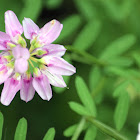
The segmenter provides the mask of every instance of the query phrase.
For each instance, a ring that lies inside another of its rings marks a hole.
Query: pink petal
[[[9,35],[5,33],[0,31],[0,50],[7,50],[7,42],[10,42],[10,36]]]
[[[8,106],[11,102],[16,94],[20,88],[21,87],[20,80],[19,80],[12,78],[8,78],[10,79],[6,80],[5,84],[4,82],[4,87],[2,91],[1,98],[1,103],[4,105]]]
[[[53,20],[49,22],[43,26],[40,30],[38,36],[39,34],[39,40],[41,43],[48,44],[52,43],[53,41],[57,39],[60,34],[61,31],[63,27],[62,23],[61,25],[60,22],[56,20]]]
[[[12,74],[13,70],[14,69],[9,68],[4,65],[0,64],[0,84],[1,84],[6,81],[11,74]]]
[[[12,49],[12,53],[15,59],[22,58],[26,59],[27,61],[29,59],[30,55],[29,50],[26,48],[24,48],[19,45],[18,45]]]
[[[14,64],[15,68],[15,71],[21,74],[25,73],[28,69],[28,61],[22,58],[17,59],[15,61],[15,66]]]
[[[30,18],[24,18],[23,22],[24,36],[28,39],[32,39],[32,36],[38,34],[39,28]]]
[[[27,102],[33,99],[35,93],[35,89],[33,87],[32,83],[33,79],[31,75],[30,78],[27,78],[25,75],[22,79],[21,84],[20,96],[22,100],[25,100],[23,101]]]
[[[18,45],[12,49],[12,53],[15,59],[17,59],[21,57],[21,56],[20,52],[21,54],[20,47],[21,49],[20,45]]]
[[[48,80],[46,76],[42,74],[43,75],[37,76],[39,77],[34,77],[33,82],[33,86],[34,88],[42,99],[44,100],[48,100],[49,101],[52,97],[52,92],[51,87]]]
[[[5,63],[3,61],[3,56],[0,56],[0,64],[1,64]]]
[[[10,41],[10,36],[9,35],[5,33],[0,31],[0,42],[9,41]]]
[[[5,12],[5,24],[6,32],[9,36],[10,34],[10,37],[14,37],[19,34],[20,36],[23,32],[23,30],[22,26],[19,21],[17,17],[13,11],[7,10],[9,11]]]
[[[43,73],[43,74],[47,76],[48,79],[50,84],[57,87],[66,87],[66,85],[64,81],[62,76],[60,75],[53,74],[48,71],[46,67],[46,70],[41,72]]]
[[[5,44],[1,43],[0,44],[0,50],[7,50],[7,46]]]
[[[21,53],[20,53],[22,58],[23,58],[27,60],[29,59],[30,55],[29,50],[26,48],[21,47]]]
[[[47,45],[45,45],[42,49],[46,51],[47,51],[47,55],[52,56],[56,56],[60,57],[64,55],[66,50],[63,45],[51,44]]]
[[[53,73],[55,74],[62,75],[71,75],[75,73],[76,72],[76,68],[74,66],[70,64],[62,58],[56,57],[49,57],[45,56],[44,58],[46,62],[46,63],[48,66],[48,70]]]

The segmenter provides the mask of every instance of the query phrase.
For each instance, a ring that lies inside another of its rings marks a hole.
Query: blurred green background
[[[123,76],[131,69],[135,70],[138,74],[129,73],[129,76],[134,74],[139,79],[140,68],[140,1],[138,0],[19,0],[1,0],[0,5],[0,30],[4,32],[4,11],[11,10],[15,12],[21,23],[24,17],[30,18],[34,21],[41,27],[50,20],[56,19],[63,23],[64,28],[59,38],[54,43],[69,45],[74,48],[81,51],[81,50],[90,54],[101,60],[106,60],[110,65],[116,67],[124,73],[109,70],[102,67],[96,67],[98,66],[79,56],[75,52],[66,51],[65,58],[77,68],[77,73],[69,78],[65,78],[68,84],[69,89],[63,89],[53,88],[53,98],[48,102],[43,100],[36,94],[32,101],[26,103],[20,100],[19,91],[11,104],[7,108],[0,103],[0,110],[3,114],[5,119],[4,122],[3,140],[13,140],[15,131],[18,121],[21,117],[25,117],[28,122],[27,140],[42,140],[47,130],[51,127],[55,127],[56,131],[55,140],[66,140],[71,138],[64,137],[63,132],[67,127],[79,121],[80,117],[69,108],[68,103],[70,101],[79,101],[79,99],[74,84],[75,76],[80,75],[86,82],[92,93],[96,87],[100,87],[97,96],[94,98],[97,105],[98,119],[114,128],[115,126],[113,116],[117,102],[117,98],[114,98],[113,93],[115,88],[123,81],[128,80],[128,76]],[[134,87],[131,87],[134,85],[129,85],[129,90],[130,100],[128,116],[124,127],[120,132],[132,140],[136,138],[137,132],[137,126],[140,119],[140,91],[140,80],[138,80]],[[107,60],[104,54],[104,50],[114,41],[122,37],[125,37],[125,41],[117,45],[110,53],[118,51],[121,55],[112,60],[112,58]],[[96,140],[112,140],[109,137],[99,132],[97,134]],[[122,46],[133,46],[130,48],[126,49],[120,53],[121,44]],[[96,71],[94,76],[90,73]],[[82,140],[84,134],[78,139]],[[1,91],[3,87],[1,84]]]

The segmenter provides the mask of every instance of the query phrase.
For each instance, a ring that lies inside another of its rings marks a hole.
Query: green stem
[[[65,48],[69,51],[71,51],[80,55],[86,58],[88,61],[94,63],[92,64],[96,64],[100,66],[105,66],[106,64],[102,62],[95,57],[88,53],[84,51],[76,49],[70,46],[65,46]]]
[[[85,118],[82,118],[79,123],[77,128],[71,139],[72,140],[78,140],[78,138],[80,135],[82,131],[86,121]]]
[[[97,127],[100,131],[110,136],[111,137],[116,139],[117,140],[129,140],[123,136],[115,130],[103,123],[99,121],[92,117],[88,117],[87,120]]]
[[[87,59],[83,59],[83,57],[78,55],[74,53],[73,54],[69,54],[67,55],[69,58],[71,60],[85,64],[92,65],[93,63],[93,62],[89,62]],[[94,63],[94,64],[95,64],[96,63]]]

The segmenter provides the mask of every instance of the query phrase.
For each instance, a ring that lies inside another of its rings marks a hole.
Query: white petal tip
[[[1,100],[1,104],[6,105],[4,106],[9,106],[9,104],[11,103],[7,102]]]

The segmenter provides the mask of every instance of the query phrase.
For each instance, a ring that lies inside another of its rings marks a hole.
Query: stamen
[[[30,54],[34,49],[34,46],[32,44],[29,50]]]
[[[37,63],[38,63],[38,59],[34,58],[35,57],[30,57],[31,60]]]
[[[31,56],[36,55],[40,56],[41,55],[47,54],[47,51],[43,50],[37,50],[37,51],[29,55]]]
[[[33,52],[35,53],[30,54],[30,56],[37,55],[37,52]]]

